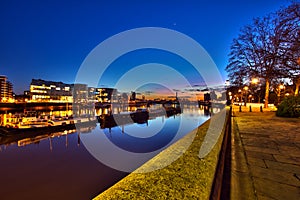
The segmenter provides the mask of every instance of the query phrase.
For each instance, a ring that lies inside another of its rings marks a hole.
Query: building
[[[93,87],[88,87],[88,97],[89,101],[95,102],[96,100],[95,91],[97,90]]]
[[[0,102],[12,102],[13,100],[13,87],[12,83],[11,83],[8,81],[6,76],[1,75],[0,78]]]
[[[32,81],[30,85],[30,101],[33,102],[73,102],[73,98],[72,93],[74,85],[72,84],[66,84],[62,82],[48,81],[47,81],[40,79],[32,79]]]
[[[73,94],[74,102],[77,103],[87,103],[88,101],[89,94],[88,87],[86,84],[80,84],[76,83],[75,85],[74,83]]]
[[[95,96],[97,101],[103,103],[111,103],[116,101],[117,99],[117,89],[111,88],[96,88],[95,91]]]

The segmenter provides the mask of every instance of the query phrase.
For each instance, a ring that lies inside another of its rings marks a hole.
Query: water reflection
[[[0,170],[4,172],[1,177],[2,182],[1,187],[1,198],[6,199],[16,199],[20,198],[31,199],[44,199],[48,197],[52,199],[89,199],[96,195],[127,175],[127,173],[117,171],[106,166],[95,159],[91,156],[82,143],[83,137],[89,137],[99,145],[102,143],[96,138],[100,133],[111,141],[114,145],[131,152],[150,152],[170,144],[170,141],[175,141],[182,137],[188,132],[204,122],[209,118],[211,109],[201,108],[190,105],[183,105],[180,109],[175,107],[166,109],[159,105],[155,105],[150,107],[113,106],[110,108],[101,108],[94,110],[94,114],[98,117],[98,121],[94,125],[56,132],[35,132],[10,136],[0,136]],[[68,115],[72,114],[69,110],[63,111],[52,111],[52,114],[63,115]],[[186,124],[179,134],[174,135],[174,130],[180,126],[180,122]],[[81,111],[78,113],[85,114],[91,111]],[[110,152],[104,152],[109,155]],[[41,114],[49,114],[45,112]]]
[[[158,134],[154,136],[162,141],[161,134],[163,133],[158,131],[158,124],[163,124],[165,129],[164,131],[171,132],[177,128],[183,115],[183,120],[188,118],[188,116],[193,118],[193,120],[200,117],[200,123],[202,123],[201,119],[205,119],[209,118],[212,112],[219,112],[219,109],[211,109],[211,107],[205,106],[196,107],[193,105],[185,105],[181,107],[177,105],[170,105],[166,106],[162,105],[154,105],[147,108],[143,107],[127,106],[118,105],[104,108],[98,108],[93,111],[97,119],[95,123],[91,123],[83,126],[79,125],[74,128],[69,128],[65,130],[53,131],[47,131],[43,130],[31,131],[7,136],[0,133],[0,149],[2,144],[3,145],[7,146],[15,144],[20,147],[32,144],[39,144],[40,141],[48,139],[51,144],[51,138],[72,134],[76,132],[78,136],[78,144],[80,144],[80,133],[92,133],[92,130],[96,128],[96,122],[98,122],[100,129],[104,130],[104,134],[108,132],[126,133],[125,129],[131,132],[143,132],[143,135],[134,135],[134,137],[141,138],[152,137],[148,134],[154,132]],[[72,116],[74,114],[71,110],[48,111],[38,112],[38,115]],[[142,148],[144,141],[137,141],[134,138],[135,144],[140,143]],[[81,110],[79,113],[83,114],[90,113],[90,111]],[[140,127],[132,124],[138,124],[143,125],[143,129]],[[173,118],[173,121],[168,120],[168,118]],[[138,149],[133,151],[139,151]],[[3,115],[2,113],[0,119]],[[160,126],[161,129],[164,129]],[[127,148],[129,148],[129,144]]]
[[[182,113],[181,107],[178,105],[174,106],[158,105],[154,105],[146,109],[145,107],[141,107],[129,106],[124,107],[120,106],[115,106],[107,108],[100,108],[96,109],[96,115],[98,120],[100,124],[101,129],[109,128],[110,129],[113,127],[119,126],[123,127],[128,124],[138,123],[139,124],[148,124],[148,120],[153,120],[158,117],[164,116],[169,117]]]

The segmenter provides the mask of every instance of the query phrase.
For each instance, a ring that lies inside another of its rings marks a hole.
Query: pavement
[[[275,112],[268,110],[261,112],[257,109],[250,112],[248,108],[244,107],[240,113],[238,106],[233,106],[232,129],[233,129],[231,137],[232,146],[231,153],[231,199],[248,199],[269,200],[274,199],[278,200],[287,199],[292,200],[300,199],[300,118],[288,118],[276,117]]]

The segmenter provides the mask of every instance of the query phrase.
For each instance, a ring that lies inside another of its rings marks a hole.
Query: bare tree
[[[274,78],[278,77],[280,72],[279,68],[277,64],[277,56],[278,46],[274,44],[274,31],[273,21],[270,15],[263,18],[258,18],[254,19],[253,24],[244,27],[238,37],[233,42],[229,59],[229,63],[226,69],[229,73],[229,76],[233,83],[238,83],[245,82],[253,77],[258,77],[264,79],[266,87],[265,88],[265,107],[269,106],[268,105],[269,93],[270,88],[270,84]]]
[[[295,95],[298,95],[299,91],[300,81],[300,2],[294,2],[289,6],[285,8],[281,9],[276,13],[277,17],[274,21],[276,26],[275,29],[275,33],[279,43],[280,43],[280,50],[278,53],[280,56],[281,65],[283,65],[288,79],[289,78],[293,81],[296,86]]]
[[[270,14],[262,18],[257,18],[253,20],[252,24],[246,26],[242,28],[238,37],[234,39],[231,47],[231,51],[229,55],[229,63],[226,68],[229,77],[232,83],[236,85],[241,85],[248,81],[253,77],[262,78],[265,82],[265,107],[268,107],[270,86],[275,79],[288,78],[294,79],[300,75],[298,59],[299,59],[299,36],[300,32],[299,29],[300,25],[299,18],[299,3],[292,3],[289,7],[283,8],[274,14]]]

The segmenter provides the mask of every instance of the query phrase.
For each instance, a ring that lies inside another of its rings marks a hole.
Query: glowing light
[[[251,84],[256,84],[260,81],[259,80],[258,78],[253,78],[251,82],[253,83]]]
[[[279,85],[279,89],[284,89],[284,85]]]

